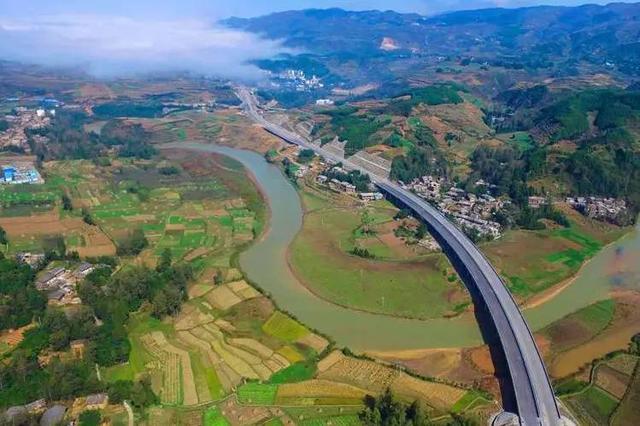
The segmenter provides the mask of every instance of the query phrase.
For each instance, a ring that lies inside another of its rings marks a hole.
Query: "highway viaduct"
[[[413,213],[427,224],[431,232],[438,241],[476,300],[480,299],[487,310],[498,338],[504,357],[515,404],[515,413],[505,413],[495,418],[495,423],[529,426],[537,425],[544,426],[571,424],[573,423],[561,415],[547,371],[532,334],[517,305],[501,278],[486,258],[467,236],[434,207],[414,194],[387,179],[369,174],[373,177],[371,181],[391,198],[410,209]],[[341,158],[304,139],[300,136],[276,124],[267,121],[257,109],[257,101],[252,92],[245,88],[239,88],[237,94],[242,101],[244,110],[252,119],[266,130],[287,142],[315,151],[319,155],[335,163],[341,162],[345,169],[367,172],[347,159]]]

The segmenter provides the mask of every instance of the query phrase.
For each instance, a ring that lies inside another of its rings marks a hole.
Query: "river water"
[[[300,198],[295,189],[277,167],[266,162],[262,156],[253,152],[211,145],[194,143],[182,143],[174,146],[199,151],[223,154],[238,160],[253,174],[270,206],[270,225],[264,237],[240,255],[240,266],[249,279],[270,294],[278,306],[294,315],[305,324],[331,337],[341,346],[347,346],[356,351],[373,350],[393,350],[474,346],[483,343],[476,320],[471,315],[450,319],[412,320],[361,312],[342,308],[317,297],[310,292],[293,276],[286,262],[286,251],[302,224],[303,213]],[[637,286],[640,280],[640,228],[604,249],[583,268],[572,285],[551,300],[537,307],[525,311],[525,315],[531,328],[536,330],[574,311],[606,297],[612,286]]]

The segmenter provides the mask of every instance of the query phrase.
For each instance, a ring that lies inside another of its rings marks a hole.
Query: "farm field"
[[[606,424],[621,425],[634,424],[637,419],[637,407],[638,401],[637,394],[637,374],[638,356],[623,352],[597,362],[592,367],[570,378],[559,382],[557,389],[562,399],[570,409],[572,413],[581,424],[590,425],[601,425]]]
[[[640,316],[636,308],[638,300],[637,296],[628,295],[624,297],[617,297],[613,299],[602,301],[582,309],[556,322],[542,331],[549,341],[549,352],[547,356],[550,374],[554,377],[559,378],[571,375],[594,360],[614,351],[626,349],[631,337],[637,333],[637,326]]]
[[[627,391],[614,415],[612,419],[612,425],[619,426],[630,424],[638,424],[640,421],[640,413],[638,409],[640,405],[640,370],[636,365],[636,367]]]
[[[219,407],[211,407],[206,410],[204,414],[203,422],[203,426],[226,426],[231,425],[222,414],[218,408]]]
[[[617,407],[618,403],[614,398],[598,387],[590,387],[584,392],[572,398],[567,401],[574,414],[582,424],[589,425],[603,425],[608,423],[609,418]]]
[[[563,319],[552,324],[542,331],[551,341],[551,350],[555,352],[562,352],[589,341],[605,329],[613,319],[615,307],[615,301],[610,299],[604,301],[598,302],[569,315]]]
[[[326,407],[320,408],[304,407],[298,408],[288,408],[285,410],[291,419],[301,425],[327,425],[330,421],[332,425],[349,426],[361,425],[358,419],[357,414],[360,408],[358,407],[344,407],[336,408]]]
[[[628,230],[616,226],[590,220],[564,205],[557,206],[568,216],[572,224],[571,228],[561,229],[548,229],[541,231],[530,231],[522,230],[508,231],[501,239],[479,246],[505,279],[515,297],[521,301],[525,301],[542,292],[569,279],[576,274],[583,263],[593,256],[605,245],[622,236]]]
[[[95,257],[103,255],[115,255],[117,246],[130,237],[132,230],[141,230],[149,243],[149,248],[140,257],[151,264],[165,249],[170,249],[174,260],[186,257],[190,260],[251,241],[261,228],[262,212],[250,209],[244,199],[235,195],[240,179],[233,174],[243,174],[240,166],[235,164],[236,170],[218,168],[207,175],[193,174],[179,167],[177,174],[166,175],[161,173],[167,162],[120,159],[102,167],[85,160],[46,162],[43,173],[47,183],[43,185],[0,187],[1,213],[0,224],[7,232],[10,243],[7,250],[10,254],[22,251],[41,251],[46,248],[47,240],[58,236],[63,238],[68,250],[77,251],[82,257]],[[73,210],[63,209],[61,200],[63,193],[70,198]],[[83,209],[91,216],[96,225],[86,224],[82,217]],[[246,194],[252,191],[258,196],[255,189],[244,184]],[[259,206],[255,199],[250,199],[253,208]]]
[[[377,362],[348,357],[335,350],[318,363],[318,378],[321,379],[343,383],[375,393],[382,392],[389,386],[399,397],[408,401],[419,400],[425,404],[434,412],[447,412],[461,399],[466,395],[466,390],[442,383],[424,381],[410,376],[406,373]]]
[[[393,217],[398,211],[386,202],[372,205],[368,210],[376,235],[363,239],[360,232],[362,208],[347,202],[341,205],[327,193],[317,192],[309,193],[305,187],[302,193],[305,210],[303,228],[295,239],[289,251],[289,262],[296,275],[312,292],[325,299],[343,306],[366,311],[415,318],[432,318],[458,314],[460,307],[466,307],[470,298],[463,285],[454,278],[452,283],[446,278],[455,273],[443,254],[408,254],[406,246],[393,235]],[[380,258],[364,259],[349,253],[357,244]]]

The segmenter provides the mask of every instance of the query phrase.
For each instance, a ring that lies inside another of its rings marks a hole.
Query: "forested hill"
[[[250,19],[233,18],[222,21],[225,25],[261,34],[268,38],[284,40],[286,45],[305,49],[318,54],[357,58],[372,55],[466,55],[481,61],[512,62],[518,66],[546,67],[555,62],[562,62],[568,65],[581,61],[615,68],[628,75],[640,75],[640,42],[636,39],[640,28],[640,4],[613,3],[605,6],[589,5],[574,7],[536,7],[513,9],[490,9],[456,12],[430,17],[386,11],[349,12],[339,9],[288,11]],[[392,38],[394,45],[392,52],[380,50],[380,45],[384,37]],[[525,61],[520,60],[521,55],[528,55]]]

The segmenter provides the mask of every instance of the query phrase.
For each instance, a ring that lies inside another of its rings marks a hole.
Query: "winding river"
[[[248,278],[270,294],[279,307],[290,312],[307,325],[331,337],[341,346],[347,346],[356,351],[375,350],[381,351],[392,350],[473,346],[482,343],[479,329],[472,315],[450,319],[412,320],[360,312],[339,307],[315,296],[299,283],[290,270],[286,261],[286,250],[301,227],[303,214],[300,198],[295,189],[277,167],[266,162],[262,156],[253,152],[212,145],[195,143],[182,143],[171,146],[199,151],[219,153],[238,160],[253,174],[270,206],[271,214],[270,226],[263,238],[240,255],[240,265]],[[615,243],[608,246],[583,267],[573,283],[551,300],[524,312],[531,328],[537,330],[562,317],[594,302],[605,298],[613,286],[637,286],[640,280],[640,227],[636,229]]]

